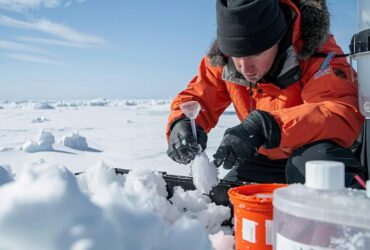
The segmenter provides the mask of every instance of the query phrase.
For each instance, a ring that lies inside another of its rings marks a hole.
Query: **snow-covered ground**
[[[161,174],[152,171],[164,171],[170,174],[189,175],[190,167],[175,163],[166,156],[167,143],[164,135],[170,102],[166,100],[108,100],[100,98],[93,100],[55,101],[32,102],[28,101],[14,102],[0,102],[0,179],[0,249],[183,249],[232,249],[233,238],[230,234],[230,228],[221,227],[222,221],[230,215],[230,209],[212,204],[209,198],[196,191],[185,191],[180,188],[176,190],[171,202],[165,199],[167,194]],[[231,108],[221,118],[217,126],[209,135],[208,147],[206,153],[211,160],[226,128],[236,125],[238,120]],[[113,172],[114,167],[135,170],[126,176],[116,176]],[[227,172],[220,168],[219,177],[223,177]],[[86,172],[76,178],[73,173],[82,171]],[[208,159],[204,157],[199,164],[207,164]]]

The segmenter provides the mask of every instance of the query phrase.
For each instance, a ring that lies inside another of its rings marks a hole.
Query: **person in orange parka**
[[[216,0],[217,22],[217,38],[207,56],[202,59],[197,76],[192,79],[187,88],[173,100],[167,128],[168,148],[167,153],[173,160],[187,165],[200,150],[205,150],[207,142],[207,133],[216,125],[221,114],[232,103],[241,122],[237,126],[227,129],[220,145],[214,156],[214,161],[217,166],[223,165],[227,169],[233,168],[224,179],[261,182],[305,183],[305,162],[309,160],[334,160],[344,162],[346,167],[346,186],[355,186],[354,175],[358,174],[364,178],[366,173],[364,168],[349,149],[355,141],[361,131],[364,121],[358,107],[357,79],[351,75],[351,68],[333,37],[329,32],[329,15],[325,0]],[[190,124],[180,109],[180,105],[191,100],[198,101],[203,108],[196,120],[198,139],[197,143],[193,140]]]

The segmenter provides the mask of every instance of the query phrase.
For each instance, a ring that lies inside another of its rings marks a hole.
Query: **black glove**
[[[184,164],[188,164],[195,158],[196,154],[205,150],[207,142],[207,135],[204,131],[200,126],[196,126],[197,134],[197,138],[198,142],[196,142],[194,138],[192,133],[191,124],[189,119],[182,119],[175,122],[171,130],[168,147],[167,154],[170,158],[177,162]]]
[[[240,166],[247,160],[253,159],[259,147],[264,144],[265,148],[269,149],[277,147],[280,143],[280,127],[273,117],[269,113],[255,109],[241,124],[226,130],[222,141],[217,151],[213,156],[215,165],[219,166],[223,163],[224,169],[229,169],[235,166]]]

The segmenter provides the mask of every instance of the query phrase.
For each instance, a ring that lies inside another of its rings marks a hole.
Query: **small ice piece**
[[[31,153],[43,151],[49,151],[53,150],[52,144],[55,142],[55,138],[53,134],[49,132],[44,131],[44,129],[41,129],[38,135],[35,140],[30,140],[24,143],[21,149],[26,152]]]
[[[106,106],[108,103],[106,99],[104,98],[97,98],[99,99],[90,100],[88,103],[89,106]]]
[[[62,138],[61,143],[65,146],[75,149],[80,150],[85,150],[89,149],[88,144],[86,138],[80,135],[79,134],[76,130],[71,136],[66,136]]]
[[[227,235],[222,231],[217,232],[219,233],[214,234],[210,234],[209,237],[215,250],[229,250],[234,248],[234,236],[232,235]]]
[[[32,123],[40,123],[44,122],[49,121],[48,119],[42,116],[41,117],[37,117],[32,119]]]
[[[197,155],[191,164],[192,173],[193,177],[193,182],[196,188],[201,192],[207,194],[211,191],[212,187],[213,187],[218,184],[219,181],[218,176],[218,170],[214,165],[214,164],[210,162],[208,156],[204,153],[206,152],[203,152],[199,155]]]
[[[34,109],[41,110],[55,109],[54,107],[47,102],[38,102],[40,103],[35,103],[33,106]]]

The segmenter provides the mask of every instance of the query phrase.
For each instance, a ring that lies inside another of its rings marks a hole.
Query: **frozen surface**
[[[222,226],[223,221],[231,216],[229,208],[212,204],[208,196],[202,194],[199,190],[187,191],[177,188],[170,201],[166,199],[167,191],[160,170],[171,174],[190,175],[190,167],[178,164],[170,160],[166,154],[167,144],[165,136],[165,128],[169,110],[169,100],[104,100],[104,105],[92,105],[90,100],[47,101],[54,109],[33,109],[34,102],[4,102],[0,111],[0,142],[0,249],[127,249],[148,250],[193,249],[198,250],[214,249],[221,250],[232,249],[233,239],[230,228]],[[213,154],[220,142],[225,129],[239,123],[233,111],[222,117],[217,127],[209,134],[208,153]],[[70,147],[63,142],[63,138],[70,137],[75,144],[82,136],[73,132],[78,130],[88,142],[89,151]],[[115,174],[114,167],[134,170],[124,176]],[[30,122],[36,117],[48,117],[48,123]],[[73,173],[85,171],[76,177]],[[220,176],[227,172],[221,169]],[[208,157],[204,162],[209,164]]]

